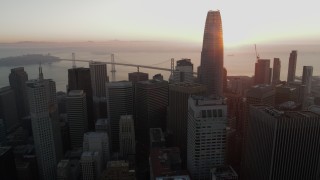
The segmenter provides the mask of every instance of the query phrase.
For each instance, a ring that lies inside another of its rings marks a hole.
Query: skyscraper
[[[132,82],[124,81],[120,82],[116,82],[108,83],[106,84],[107,96],[107,101],[109,105],[108,108],[108,115],[110,122],[111,136],[112,144],[112,148],[113,152],[119,152],[119,126],[120,116],[123,115],[129,115],[133,114],[133,89]]]
[[[49,105],[50,98],[49,96],[50,92],[48,87],[45,82],[41,79],[34,80],[30,80],[26,82],[30,111],[34,141],[38,167],[40,176],[40,179],[50,179],[55,180],[56,174],[56,151],[54,139],[53,124],[50,118]]]
[[[68,91],[73,90],[83,90],[86,95],[87,107],[88,122],[88,126],[89,130],[93,130],[94,128],[95,120],[94,122],[93,105],[93,100],[92,89],[91,78],[90,69],[88,68],[78,67],[80,68],[76,68],[68,69]]]
[[[176,64],[175,71],[173,73],[173,82],[175,83],[182,82],[186,82],[190,83],[194,82],[193,69],[193,64],[192,64],[190,59],[182,59],[177,61],[177,66]]]
[[[167,131],[172,134],[172,138],[173,146],[176,146],[180,148],[182,161],[183,166],[186,166],[187,156],[187,135],[188,103],[188,99],[190,95],[203,95],[206,93],[206,89],[205,85],[198,84],[192,83],[178,83],[174,84],[169,84],[169,101],[168,112]]]
[[[120,132],[119,136],[120,142],[120,155],[124,158],[126,159],[128,155],[136,154],[135,153],[135,138],[134,121],[132,115],[122,115],[124,116],[120,116]]]
[[[271,79],[270,68],[270,60],[268,59],[258,59],[258,60],[255,64],[255,68],[254,83],[255,85],[262,84],[270,84]]]
[[[207,86],[207,93],[221,96],[223,92],[223,61],[224,51],[223,40],[222,25],[220,11],[208,11],[205,26],[203,39],[203,43],[201,55],[200,76],[200,82]]]
[[[320,115],[309,111],[291,111],[285,112],[279,111],[270,106],[262,105],[254,105],[250,110],[250,122],[248,132],[248,144],[245,156],[245,163],[246,175],[244,179],[252,180],[285,179],[297,180],[300,179],[318,179],[319,173],[320,159],[318,158],[320,153]]]
[[[23,67],[17,67],[19,68],[15,68],[11,69],[11,74],[10,72],[9,78],[10,86],[14,89],[17,107],[18,109],[18,117],[21,118],[22,118],[29,115],[29,110],[27,96],[26,87],[25,83],[28,79],[28,76]]]
[[[83,151],[94,151],[99,152],[101,158],[100,161],[102,162],[102,166],[104,169],[104,166],[110,158],[110,143],[109,138],[107,133],[103,132],[88,132],[84,134],[83,143]]]
[[[311,93],[312,81],[313,71],[313,67],[311,66],[303,66],[303,70],[302,83],[306,85],[306,93],[309,94]]]
[[[92,93],[94,98],[106,97],[106,93],[105,84],[107,81],[107,67],[105,63],[99,62],[90,62],[89,65],[90,69],[91,77]]]
[[[16,103],[14,90],[9,86],[1,88],[0,89],[0,119],[3,119],[6,127],[7,132],[9,132],[11,131],[19,125],[19,118],[18,116]]]
[[[297,57],[297,51],[295,50],[293,50],[290,54],[289,60],[288,71],[287,81],[288,83],[296,81],[295,80],[296,71]]]
[[[107,107],[106,92],[106,88],[105,84],[108,82],[107,75],[107,67],[105,63],[99,62],[90,62],[89,64],[91,79],[92,90],[93,100],[94,117],[94,121],[95,121],[99,118],[106,118],[107,116]]]
[[[148,80],[150,81],[141,81],[136,83],[135,91],[136,95],[135,100],[135,110],[136,108],[135,122],[137,139],[141,142],[145,144],[149,143],[149,128],[160,128],[165,129],[167,109],[168,103],[168,82],[166,81]]]
[[[86,96],[86,94],[82,91],[84,90],[73,90],[68,93],[67,100],[67,117],[69,124],[70,137],[71,145],[72,148],[77,148],[82,147],[83,138],[83,134],[88,131],[87,109]]]
[[[138,82],[139,81],[146,81],[150,78],[149,77],[148,73],[138,72],[131,72],[133,73],[128,73],[128,80],[134,83]]]
[[[101,172],[101,154],[98,153],[100,152],[84,151],[81,156],[81,160],[80,161],[81,165],[82,177],[83,180],[95,180],[99,179]]]
[[[209,179],[210,175],[210,168],[221,166],[225,164],[226,149],[227,123],[227,108],[226,103],[224,98],[217,97],[217,98],[210,97],[196,96],[191,96],[188,101],[189,107],[188,116],[187,155],[187,165],[188,169],[192,176],[196,180]]]
[[[274,58],[273,65],[273,69],[272,82],[274,85],[278,84],[280,81],[280,76],[281,66],[281,62],[279,58]]]

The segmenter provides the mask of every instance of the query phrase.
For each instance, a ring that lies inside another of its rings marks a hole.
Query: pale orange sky
[[[22,1],[16,0],[1,0],[0,11],[0,42],[35,41],[104,41],[117,39],[122,40],[177,41],[197,43],[201,43],[207,10],[220,10],[222,16],[225,46],[231,46],[258,43],[262,42],[266,43],[270,42],[315,44],[320,42],[320,13],[317,1],[313,0],[299,0],[285,1],[271,0],[265,1],[243,0],[239,1],[221,0],[214,1],[210,0],[177,0],[173,1],[167,0],[158,1],[142,0],[72,0],[68,1],[62,0],[49,1],[35,0]]]

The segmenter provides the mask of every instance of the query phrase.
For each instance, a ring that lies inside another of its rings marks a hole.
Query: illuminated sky
[[[288,1],[268,0],[152,0],[48,0],[0,0],[0,42],[33,41],[105,41],[112,40],[173,41],[192,42],[201,43],[207,10],[220,10],[222,16],[225,45],[234,45],[263,42],[300,43],[310,43],[314,44],[320,42],[320,13],[317,0],[294,0]]]

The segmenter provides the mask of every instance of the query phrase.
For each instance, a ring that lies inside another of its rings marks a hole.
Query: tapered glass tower
[[[220,11],[208,11],[206,21],[204,32],[203,41],[203,45],[201,55],[200,78],[200,82],[207,86],[208,94],[219,95],[217,96],[222,96],[223,88],[223,56],[224,52],[223,43],[222,22],[221,20]]]

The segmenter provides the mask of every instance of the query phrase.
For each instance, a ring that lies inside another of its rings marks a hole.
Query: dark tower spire
[[[203,45],[201,54],[200,77],[200,82],[207,86],[208,94],[210,95],[223,96],[223,59],[224,49],[223,42],[222,23],[221,18],[220,11],[208,11],[206,21],[204,32],[203,41]]]
[[[40,61],[39,68],[39,80],[43,80],[44,79],[43,75],[41,62]]]

